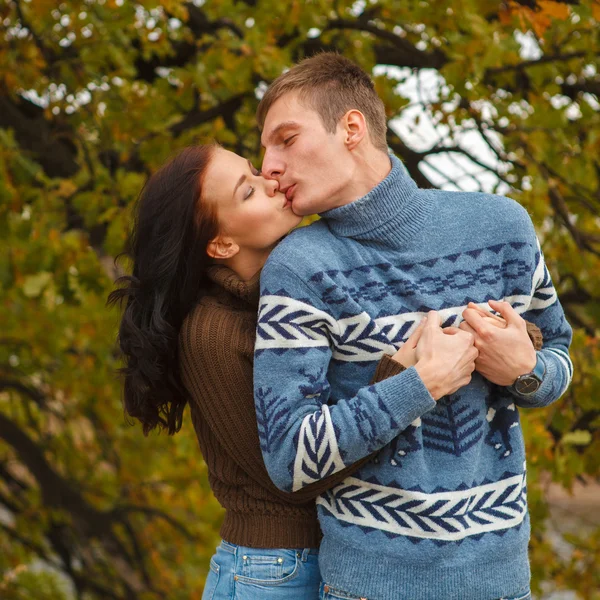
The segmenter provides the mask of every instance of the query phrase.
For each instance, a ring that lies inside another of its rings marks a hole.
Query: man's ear
[[[362,112],[356,109],[352,109],[345,114],[342,118],[342,125],[346,133],[345,142],[348,149],[353,150],[364,138],[367,133],[367,129],[366,120]]]
[[[206,250],[207,254],[212,258],[220,260],[225,260],[231,258],[237,254],[240,249],[233,239],[227,236],[223,236],[219,235],[212,239],[208,244]]]

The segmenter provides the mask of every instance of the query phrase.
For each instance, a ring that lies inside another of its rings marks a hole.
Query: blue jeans
[[[362,598],[348,594],[342,591],[333,588],[323,583],[322,582],[319,592],[320,592],[319,599],[322,600],[369,600],[366,598]],[[500,598],[499,600],[531,600],[531,593],[527,592],[517,596],[505,597]]]
[[[319,595],[320,575],[318,564],[318,551],[314,549],[264,549],[245,547],[222,541],[210,561],[210,568],[201,600],[318,600]]]

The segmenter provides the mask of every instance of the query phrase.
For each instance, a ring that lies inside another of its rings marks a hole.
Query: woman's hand
[[[420,339],[427,317],[424,317],[415,330],[407,340],[391,358],[407,368],[415,365],[417,361],[416,354],[416,347]],[[505,328],[507,322],[502,318],[492,313],[488,312],[474,304],[470,302],[469,307],[478,310],[485,322],[495,326]],[[448,327],[442,330],[447,335],[454,335],[458,329],[454,327]]]
[[[401,347],[396,352],[391,358],[405,367],[408,368],[415,365],[417,361],[416,354],[416,348],[422,333],[425,324],[428,317],[424,317],[411,335]]]
[[[499,316],[491,312],[487,311],[478,305],[472,302],[468,303],[468,308],[474,310],[480,314],[484,322],[502,328],[506,328],[507,324],[506,320]]]
[[[508,302],[488,301],[489,306],[503,315],[502,319],[488,312],[474,304],[470,303],[463,313],[464,321],[459,328],[473,334],[475,346],[479,352],[475,365],[477,371],[492,383],[502,386],[509,386],[513,384],[517,377],[531,371],[536,364],[536,352],[532,342],[527,332],[527,323],[516,312]]]

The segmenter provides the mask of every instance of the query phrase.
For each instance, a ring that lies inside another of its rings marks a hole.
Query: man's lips
[[[296,188],[296,184],[292,184],[292,185],[287,188],[286,187],[285,193],[286,199],[291,202]]]

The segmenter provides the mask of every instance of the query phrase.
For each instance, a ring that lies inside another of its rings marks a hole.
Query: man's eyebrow
[[[275,127],[268,137],[267,142],[274,140],[281,132],[283,130],[289,128],[296,127],[294,128],[300,127],[298,123],[294,121],[287,121],[281,123]]]
[[[246,180],[247,176],[246,174],[242,174],[237,183],[233,191],[233,195],[234,197],[237,191],[237,190],[242,183]],[[247,162],[251,172],[253,172],[253,168],[254,169],[250,160],[247,160]]]

